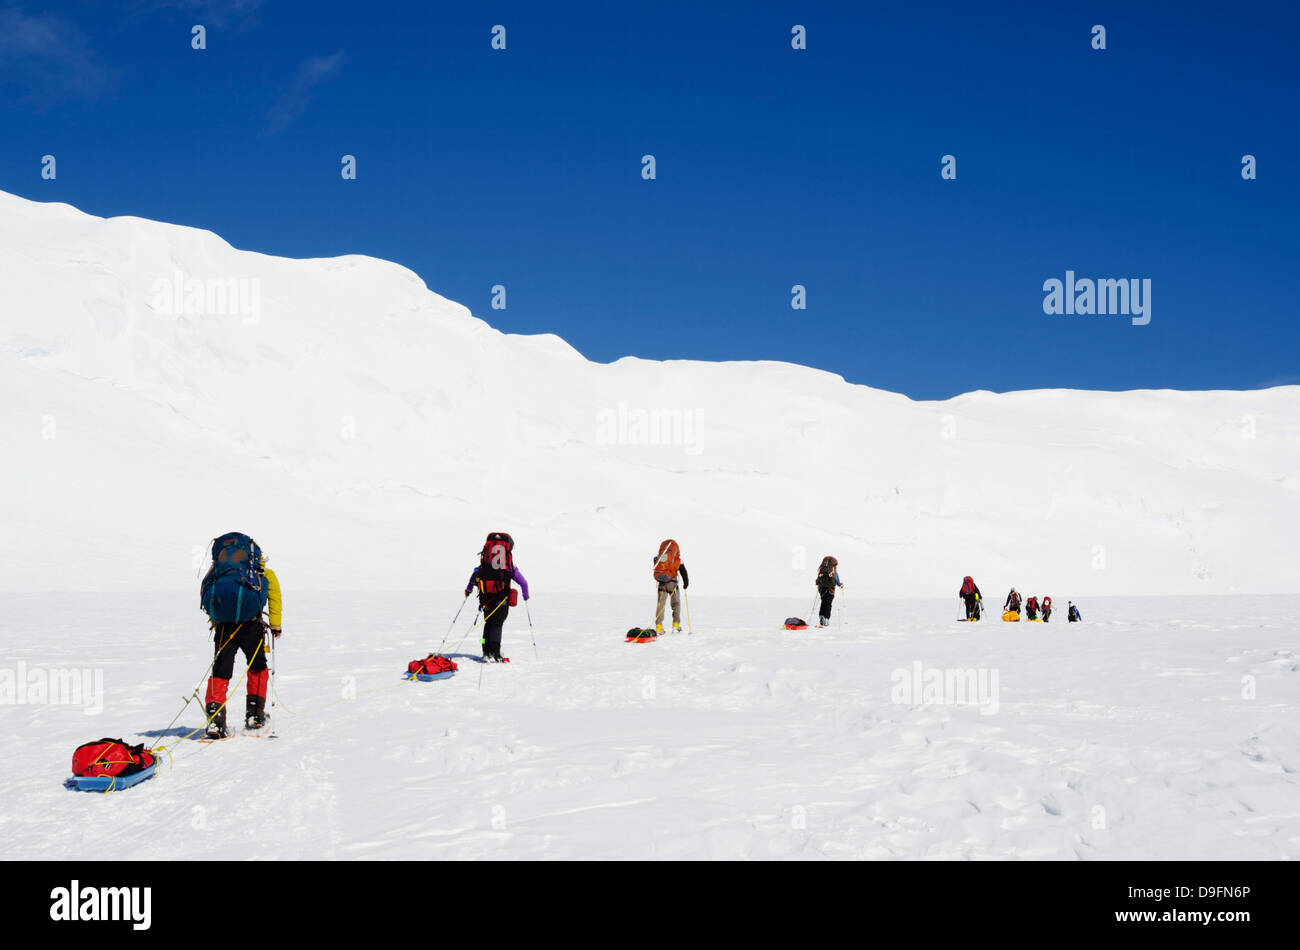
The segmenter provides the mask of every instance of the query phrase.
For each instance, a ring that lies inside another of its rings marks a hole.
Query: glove
[[[271,630],[273,637],[278,638],[281,636],[282,631],[280,627],[272,627]]]

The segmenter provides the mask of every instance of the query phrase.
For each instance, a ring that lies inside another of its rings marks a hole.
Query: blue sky
[[[128,0],[55,4],[0,0],[0,188],[32,199],[65,201],[99,215],[131,214],[212,229],[237,246],[292,257],[362,253],[397,261],[504,331],[559,333],[590,358],[776,359],[804,363],[917,398],[1041,387],[1239,389],[1299,381],[1300,72],[1298,5],[1063,3],[954,4],[742,3],[278,3],[271,0]],[[1044,280],[1078,277],[1151,279],[1151,323],[1137,328],[1127,317],[1043,314]],[[190,49],[191,25],[207,26],[207,50]],[[341,155],[357,156],[357,180],[340,178]],[[492,285],[507,287],[507,310],[490,309]],[[807,310],[790,308],[792,285],[807,287]],[[57,158],[57,180],[40,179],[43,154]],[[1242,180],[1242,155],[1257,157],[1258,179]],[[641,155],[655,155],[657,179],[641,179]],[[790,48],[794,24],[807,27],[807,50]],[[506,50],[490,49],[493,25],[506,26]],[[957,178],[941,179],[941,156],[955,155]],[[1106,26],[1106,50],[1091,49],[1093,24]]]

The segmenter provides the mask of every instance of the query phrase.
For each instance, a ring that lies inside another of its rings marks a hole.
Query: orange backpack
[[[681,563],[680,550],[676,541],[670,539],[662,542],[653,567],[653,575],[656,580],[672,580],[676,579]]]

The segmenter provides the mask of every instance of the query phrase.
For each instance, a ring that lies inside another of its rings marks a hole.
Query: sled
[[[152,765],[136,773],[126,776],[72,776],[65,783],[65,787],[78,791],[104,793],[125,790],[153,777],[159,767],[156,758]]]
[[[434,674],[422,673],[415,674],[407,672],[402,675],[405,680],[416,680],[422,682],[429,682],[448,679],[455,675],[455,670],[450,670]]]
[[[652,642],[660,636],[655,630],[647,628],[633,628],[626,632],[625,642],[632,643],[645,643]]]
[[[801,630],[808,629],[808,625],[806,624],[799,625],[785,624],[783,629],[792,630]]]
[[[1015,611],[1005,611],[1002,616],[1002,620],[1008,622],[1019,621],[1020,619],[1019,613]]]

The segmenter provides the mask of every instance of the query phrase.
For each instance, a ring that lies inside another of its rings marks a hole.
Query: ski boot
[[[245,726],[247,730],[254,731],[260,730],[266,725],[267,719],[265,712],[265,697],[257,696],[248,696],[246,700],[246,715]]]
[[[208,721],[205,727],[205,738],[212,739],[225,739],[229,734],[226,723],[226,711],[223,704],[215,702],[208,702],[205,709]]]
[[[829,618],[823,617],[819,617],[819,627],[829,627]]]
[[[664,629],[661,623],[656,623],[655,628],[656,635],[661,635],[664,633]]]
[[[673,622],[672,626],[674,633],[681,633],[681,626],[679,622]]]

